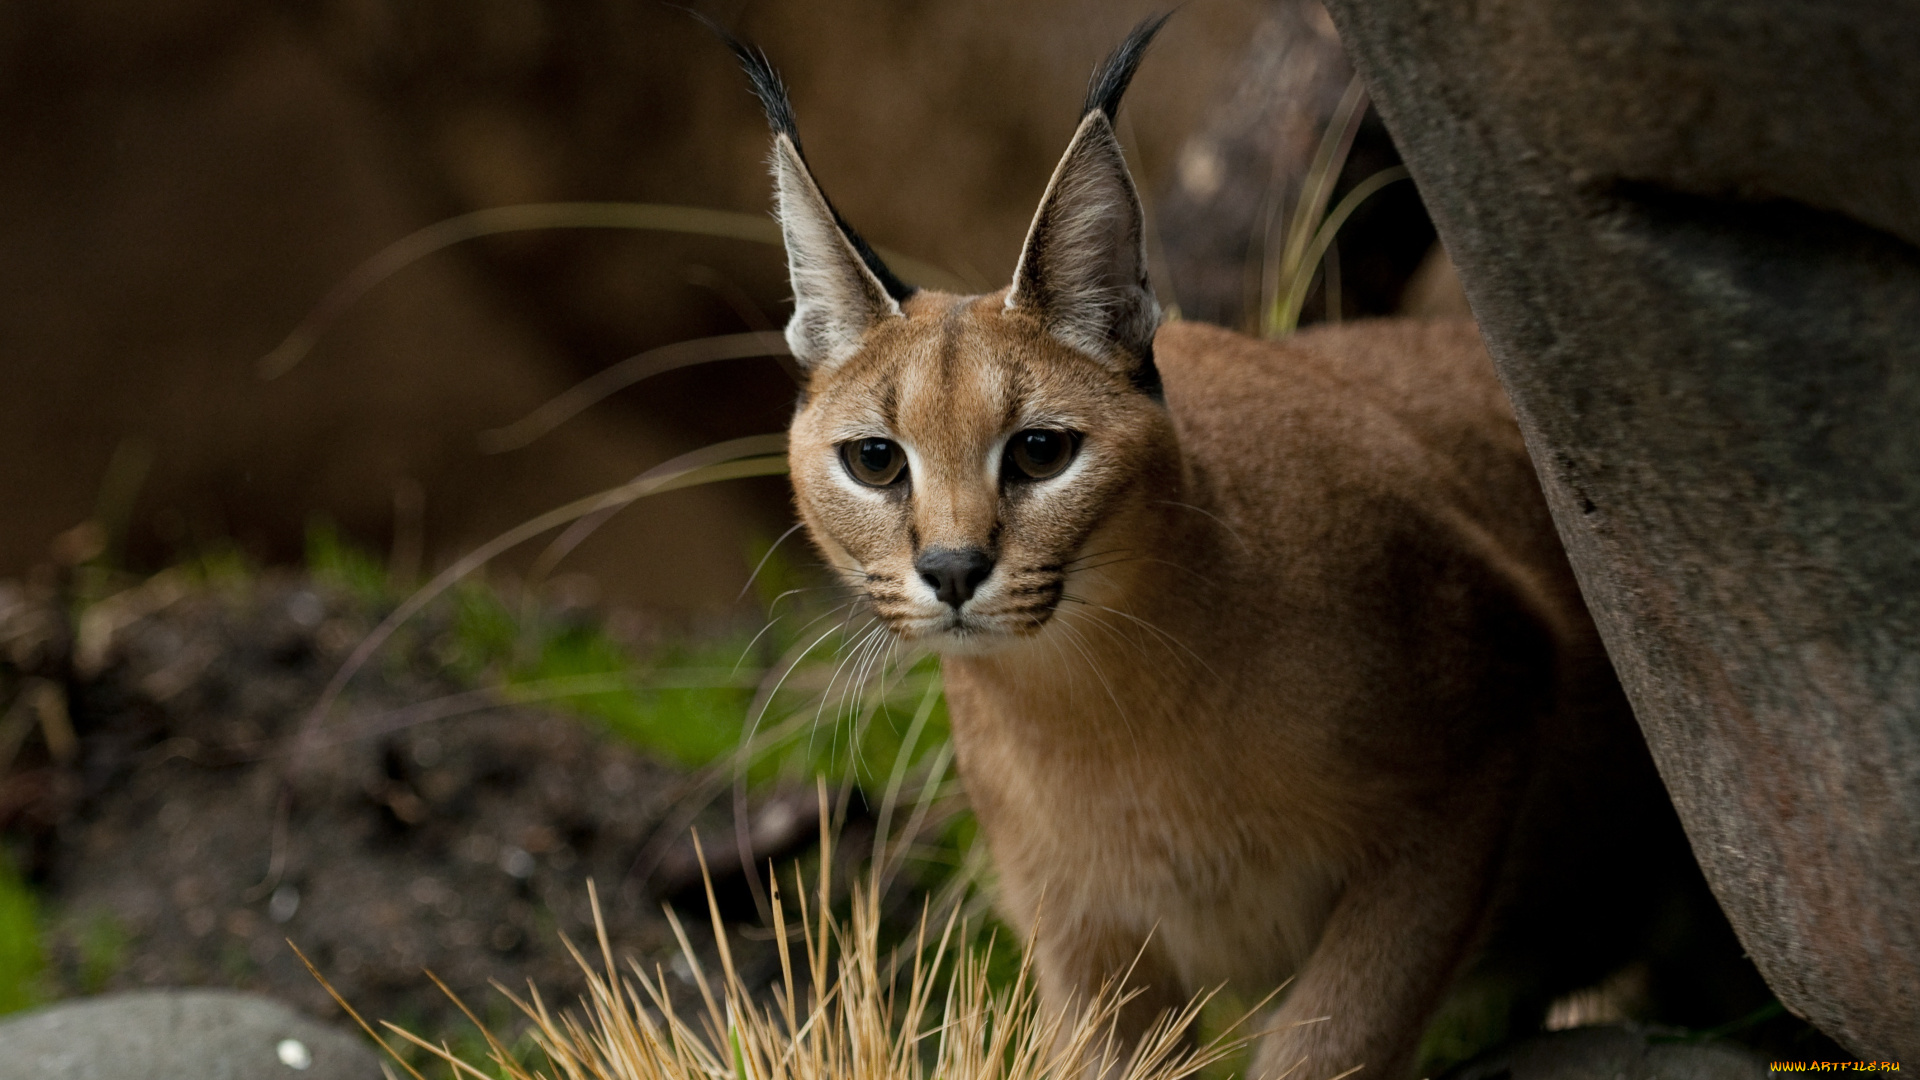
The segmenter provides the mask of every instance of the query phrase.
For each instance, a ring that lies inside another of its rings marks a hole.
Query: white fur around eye
[[[982,461],[982,476],[992,483],[997,483],[1012,436],[1020,430],[1025,430],[1025,426],[1002,434],[989,447]]]
[[[1087,457],[1083,445],[1075,450],[1073,458],[1061,472],[1049,477],[1024,481],[1027,486],[1037,492],[1060,489],[1075,484],[1087,467]]]
[[[908,485],[912,484],[914,476],[919,475],[920,458],[911,444],[890,433],[862,429],[860,433],[834,440],[828,454],[829,468],[837,485],[843,490],[870,500],[883,501],[898,497],[890,493],[891,489],[864,484],[852,476],[841,456],[843,447],[847,442],[867,438],[885,439],[900,445],[907,457]]]
[[[1082,431],[1081,437],[1071,446],[1072,458],[1061,472],[1047,478],[1030,478],[1023,483],[1036,490],[1069,483],[1083,471],[1092,440],[1084,434],[1085,422],[1076,423],[1049,416],[1039,416],[1021,420],[1016,427],[1002,435],[996,441],[988,461],[994,482],[998,483],[1006,456],[1010,448],[1012,438],[1019,433],[1036,428],[1059,431]]]

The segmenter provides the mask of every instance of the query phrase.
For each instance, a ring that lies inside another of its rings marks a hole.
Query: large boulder
[[[1434,216],[1515,405],[1573,564],[1704,870],[1741,939],[1780,998],[1859,1055],[1920,1059],[1920,537],[1920,8],[1913,3],[1762,0],[1328,0],[1331,12]]]

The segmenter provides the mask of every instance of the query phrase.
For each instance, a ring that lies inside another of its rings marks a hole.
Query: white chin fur
[[[999,651],[1020,644],[1032,635],[1004,629],[995,620],[967,619],[965,623],[956,627],[949,616],[933,616],[916,619],[895,631],[902,640],[942,655],[975,656]]]

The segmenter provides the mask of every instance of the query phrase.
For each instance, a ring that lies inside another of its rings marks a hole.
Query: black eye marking
[[[1080,433],[1064,430],[1033,428],[1016,432],[1007,444],[1002,470],[1004,479],[1033,481],[1049,479],[1062,473],[1075,457],[1082,438]]]
[[[840,455],[849,474],[863,485],[879,488],[891,487],[905,480],[907,459],[904,448],[896,442],[882,438],[862,438],[840,444]]]

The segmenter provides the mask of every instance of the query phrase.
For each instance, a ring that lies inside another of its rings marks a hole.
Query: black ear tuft
[[[686,8],[688,14],[720,38],[735,56],[748,77],[750,88],[761,104],[774,135],[787,137],[804,163],[805,158],[786,85],[762,49],[733,34],[704,13]],[[916,292],[916,288],[900,280],[884,263],[873,249],[841,215],[829,200],[828,205],[837,226],[884,289],[897,302],[903,302]]]
[[[787,136],[799,149],[800,140],[787,88],[763,50],[739,38],[703,13],[689,10],[689,14],[722,40],[736,58],[748,77],[750,89],[761,104],[770,126],[775,133]]]
[[[1137,24],[1124,41],[1112,51],[1092,77],[1082,114],[1097,110],[1105,114],[1110,124],[1115,121],[1120,102],[1130,83],[1147,47],[1174,12],[1168,11],[1147,18]]]

